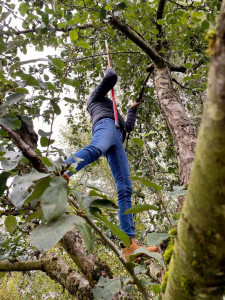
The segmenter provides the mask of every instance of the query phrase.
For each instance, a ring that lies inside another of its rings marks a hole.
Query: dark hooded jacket
[[[104,77],[101,82],[97,87],[91,94],[87,102],[87,109],[91,117],[93,126],[99,119],[105,118],[109,118],[114,119],[113,104],[112,100],[111,100],[106,96],[111,89],[113,88],[117,81],[117,75],[113,69],[107,69]],[[131,108],[128,110],[126,122],[122,117],[117,108],[119,122],[120,126],[124,133],[124,138],[126,132],[131,132],[135,126],[136,114],[136,109]]]

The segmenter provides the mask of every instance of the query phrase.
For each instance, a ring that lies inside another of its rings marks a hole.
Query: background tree
[[[87,133],[85,105],[85,100],[93,87],[98,83],[106,67],[104,40],[108,38],[114,67],[119,76],[117,95],[121,110],[125,115],[128,104],[139,98],[144,90],[142,109],[139,112],[138,125],[133,137],[130,141],[128,150],[133,179],[137,188],[133,194],[138,203],[147,205],[134,207],[133,211],[142,214],[137,219],[137,224],[142,232],[139,237],[145,237],[148,232],[154,229],[165,233],[156,235],[158,243],[169,236],[164,234],[176,223],[177,213],[177,201],[173,201],[170,197],[185,194],[184,187],[189,181],[194,155],[197,131],[205,96],[208,57],[205,52],[206,44],[204,37],[209,28],[214,27],[221,1],[176,1],[158,1],[116,2],[112,1],[22,1],[17,4],[1,1],[1,38],[0,51],[2,56],[1,85],[1,161],[2,168],[1,179],[1,204],[6,228],[11,234],[27,230],[27,222],[38,225],[31,233],[31,242],[41,251],[49,250],[59,241],[79,269],[71,270],[61,258],[48,252],[37,261],[18,263],[2,262],[1,270],[21,270],[40,269],[59,282],[71,293],[82,299],[96,297],[118,297],[135,284],[144,298],[148,299],[148,292],[158,294],[159,289],[158,285],[149,286],[149,276],[154,283],[162,280],[162,267],[154,262],[161,262],[162,256],[152,254],[152,259],[145,263],[142,269],[124,261],[116,246],[121,239],[125,245],[129,244],[127,237],[115,227],[115,215],[110,211],[117,209],[110,195],[95,187],[85,188],[86,195],[76,185],[68,190],[62,175],[66,168],[73,170],[71,166],[65,166],[61,157],[56,162],[53,157],[57,153],[62,157],[64,153],[54,146],[52,135],[56,116],[61,114],[62,106],[71,105],[66,123],[73,128],[73,143],[82,146],[80,137]],[[90,227],[94,230],[116,255],[131,277],[121,281],[113,276],[108,266],[94,254]],[[43,148],[36,150],[36,137],[30,120],[40,116],[50,126],[48,131],[39,130],[40,142]],[[48,48],[52,49],[53,55],[21,61],[21,52],[25,54],[30,51],[29,45],[41,52]],[[13,251],[7,251],[6,242],[1,244],[4,260],[11,255]],[[102,228],[111,230],[110,239],[103,233]],[[138,273],[146,273],[148,280],[138,277]],[[68,214],[66,200],[68,195],[70,201],[69,212],[74,212]],[[148,226],[144,227],[141,223],[142,217],[146,218]],[[75,107],[80,110],[79,116],[73,117]],[[183,198],[179,198],[178,211],[182,208]],[[108,286],[113,286],[111,296],[106,292]],[[149,234],[146,239],[150,243],[156,242]],[[21,254],[14,251],[14,256]]]

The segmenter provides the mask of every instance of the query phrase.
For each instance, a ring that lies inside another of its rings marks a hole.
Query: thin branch
[[[35,27],[31,28],[33,29],[19,30],[21,31],[17,30],[17,31],[13,33],[18,36],[19,35],[30,33],[36,33],[34,32],[39,31],[39,29]],[[93,24],[89,23],[88,23],[80,25],[76,24],[75,27],[81,30],[84,29],[92,28],[94,27]],[[57,32],[62,32],[66,33],[74,29],[74,28],[69,27],[71,28],[66,27],[68,28],[55,28],[53,29]],[[12,34],[12,32],[8,31],[4,31],[3,34],[11,36]]]
[[[112,25],[113,25],[119,30],[122,32],[131,40],[145,52],[153,61],[159,68],[163,66],[164,65],[164,61],[162,57],[146,42],[138,35],[132,30],[130,29],[128,25],[124,24],[120,19],[116,17],[112,14],[111,17],[110,21]]]
[[[41,160],[40,158],[31,147],[24,142],[19,135],[12,130],[8,128],[7,128],[1,124],[0,123],[0,127],[6,132],[7,132],[12,139],[16,144],[23,154],[31,163],[34,168],[35,169],[40,172],[43,173],[49,173],[48,170]]]
[[[108,54],[112,55],[127,54],[138,54],[142,55],[144,54],[138,51],[119,51],[117,52],[111,52]],[[87,59],[92,58],[103,56],[104,56],[108,55],[106,53],[102,53],[100,54],[94,54],[89,56],[85,56],[81,58],[75,58],[76,61]]]
[[[204,5],[197,7],[192,4],[188,5],[184,6],[186,5],[183,5],[171,0],[167,0],[170,2],[174,4],[183,9],[186,9],[193,8],[198,11],[201,10],[209,12],[208,11],[208,10],[204,8],[206,6]]]
[[[174,82],[182,88],[184,89],[191,90],[192,92],[193,89],[187,87],[181,84],[174,78],[171,80]]]

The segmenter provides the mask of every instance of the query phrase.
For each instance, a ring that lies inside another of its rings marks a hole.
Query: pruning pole
[[[119,128],[119,122],[118,118],[117,107],[115,98],[114,89],[112,88],[111,92],[112,96],[113,106],[114,115],[115,123],[116,128]],[[111,68],[109,53],[108,47],[107,40],[105,40],[106,51],[107,53],[108,67]]]

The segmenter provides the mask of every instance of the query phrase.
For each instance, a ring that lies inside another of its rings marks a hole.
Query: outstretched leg
[[[115,180],[117,189],[117,203],[119,207],[118,215],[120,224],[120,228],[130,237],[135,237],[135,232],[133,222],[133,214],[123,214],[127,209],[131,208],[132,184],[131,180],[129,178],[130,174],[129,169],[128,159],[122,143],[122,135],[120,130],[117,130],[117,143],[108,150],[106,154],[106,157],[110,166],[111,171]]]

